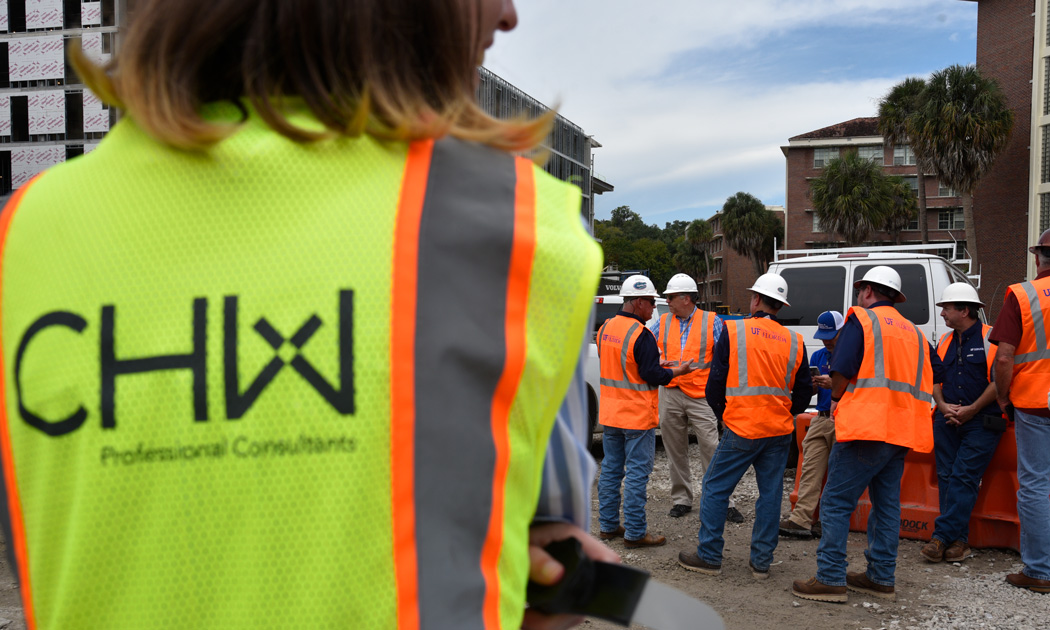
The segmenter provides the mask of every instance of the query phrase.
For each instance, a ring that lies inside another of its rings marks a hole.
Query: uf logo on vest
[[[316,314],[311,315],[290,338],[283,336],[262,316],[253,328],[274,350],[275,355],[242,393],[240,388],[238,366],[238,296],[224,297],[223,324],[223,357],[226,418],[234,421],[244,415],[287,363],[275,353],[289,342],[297,352],[288,364],[341,415],[352,415],[354,410],[353,339],[353,290],[341,290],[339,294],[338,350],[340,375],[338,389],[329,383],[299,352],[324,323]],[[100,339],[100,408],[102,429],[113,429],[117,427],[115,397],[117,377],[139,373],[173,370],[189,370],[192,375],[192,392],[195,422],[208,422],[207,399],[207,298],[195,298],[192,307],[192,351],[187,354],[118,359],[115,352],[115,306],[102,305]],[[88,413],[83,404],[68,417],[61,419],[46,419],[32,412],[25,405],[21,378],[23,361],[31,339],[47,329],[59,325],[81,334],[89,324],[81,315],[65,311],[54,311],[41,316],[28,327],[18,346],[15,364],[15,385],[20,416],[29,425],[51,436],[65,435],[79,429],[87,419]]]

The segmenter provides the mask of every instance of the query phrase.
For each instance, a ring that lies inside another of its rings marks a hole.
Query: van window
[[[926,265],[912,263],[910,264],[891,264],[887,265],[897,271],[901,278],[902,284],[902,291],[907,298],[906,302],[895,305],[898,311],[915,325],[922,325],[930,322],[930,312],[929,307],[930,301]],[[860,265],[854,268],[854,282],[863,278],[866,272],[876,265]],[[855,297],[852,303],[856,304]]]
[[[819,315],[826,310],[839,310],[845,302],[844,293],[846,274],[845,266],[840,265],[798,268],[787,267],[781,271],[781,276],[787,281],[790,306],[784,306],[777,315],[777,319],[784,325],[816,326]]]

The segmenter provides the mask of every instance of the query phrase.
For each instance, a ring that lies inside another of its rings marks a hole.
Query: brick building
[[[809,192],[810,181],[820,175],[825,164],[830,160],[852,151],[879,164],[887,174],[902,176],[918,194],[918,179],[914,156],[907,146],[887,146],[877,128],[878,118],[870,117],[850,120],[790,138],[787,146],[781,147],[786,159],[786,240],[783,249],[810,249],[846,246],[838,235],[822,229],[816,218]],[[927,206],[927,228],[930,243],[944,243],[948,249],[954,241],[965,243],[961,198],[952,190],[939,184],[936,177],[928,175],[925,179]],[[917,218],[900,235],[902,245],[922,242]],[[869,242],[873,244],[893,244],[891,235],[883,231],[873,234]]]
[[[978,255],[982,273],[981,297],[989,306],[993,317],[999,312],[1007,285],[1035,275],[1031,256],[1026,253],[1027,244],[1035,242],[1040,232],[1050,226],[1050,137],[1050,102],[1046,72],[1050,69],[1050,33],[1047,22],[1050,13],[1047,0],[979,0],[978,8],[976,63],[983,74],[998,81],[1015,115],[1013,132],[1005,150],[979,184],[974,195],[974,217],[978,238]]]
[[[703,284],[707,285],[707,300],[711,310],[727,313],[748,313],[750,294],[747,289],[752,286],[758,275],[752,260],[738,253],[726,244],[722,226],[722,214],[719,212],[707,219],[712,228],[713,238],[709,251],[713,259],[712,268]],[[779,213],[782,223],[785,222],[785,209],[781,206],[766,206],[767,210]],[[782,246],[783,236],[778,241],[778,247]],[[705,298],[701,292],[701,299]]]

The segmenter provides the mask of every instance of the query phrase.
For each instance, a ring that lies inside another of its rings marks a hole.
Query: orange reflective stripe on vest
[[[932,427],[930,420],[932,397],[932,366],[929,359],[929,346],[921,331],[891,306],[881,306],[874,309],[852,307],[847,315],[854,315],[862,327],[864,335],[864,353],[859,371],[848,386],[836,410],[836,439],[840,441],[861,440],[879,441],[911,448],[921,452],[930,452],[933,446]]]
[[[992,376],[992,371],[997,350],[997,346],[989,342],[989,334],[992,327],[983,323],[981,334],[986,355],[987,377],[990,383]],[[942,336],[937,347],[937,354],[943,362],[946,356],[948,347],[955,331],[950,331]]]
[[[1050,278],[1045,277],[1034,281],[1016,284],[1009,287],[1016,297],[1020,307],[1022,328],[1021,339],[1015,353],[1013,376],[1010,388],[1010,400],[1015,407],[1033,409],[1045,409],[1049,405],[1048,392],[1050,385],[1050,320],[1047,316],[1050,312]]]
[[[617,315],[605,322],[599,331],[597,342],[599,352],[601,403],[599,407],[599,422],[605,426],[641,430],[655,428],[659,422],[658,404],[659,399],[658,386],[649,384],[641,377],[634,355],[634,346],[640,336],[651,333],[642,323],[631,317]]]
[[[726,407],[722,420],[736,434],[749,439],[786,435],[794,429],[794,419],[791,413],[791,396],[796,374],[803,359],[804,343],[800,335],[767,318],[752,319],[726,322],[730,353],[727,378]]]
[[[714,346],[714,314],[696,308],[687,327],[687,336],[684,348],[681,340],[682,334],[679,319],[671,313],[665,313],[660,320],[660,333],[658,341],[661,356],[677,365],[685,358],[697,363],[699,367],[689,374],[674,378],[666,387],[679,387],[683,393],[692,398],[703,398],[713,358]]]

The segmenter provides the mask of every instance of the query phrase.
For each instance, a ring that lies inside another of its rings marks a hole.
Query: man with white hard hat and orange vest
[[[938,341],[937,353],[945,367],[944,383],[934,385],[933,393],[936,404],[933,427],[940,514],[935,521],[931,541],[921,548],[920,554],[929,562],[961,562],[969,555],[968,526],[983,475],[995,452],[1007,424],[996,402],[996,389],[991,377],[996,348],[986,340],[992,327],[981,323],[978,310],[984,306],[974,288],[969,283],[959,282],[946,286],[937,304],[942,308],[940,315],[951,330]]]
[[[688,451],[688,438],[690,427],[696,436],[700,451],[702,472],[707,470],[718,442],[718,421],[705,398],[705,389],[715,346],[722,328],[722,320],[714,313],[697,309],[696,304],[698,290],[695,280],[687,274],[679,273],[670,278],[664,293],[670,312],[663,315],[649,327],[655,337],[663,359],[676,366],[688,356],[696,361],[696,368],[691,374],[674,379],[660,390],[660,418],[661,438],[669,463],[672,506],[668,515],[677,518],[691,512],[694,497]],[[735,522],[742,522],[743,518],[731,501],[727,518]]]
[[[812,393],[812,384],[804,340],[800,335],[787,329],[777,321],[776,314],[788,301],[788,288],[785,280],[777,274],[768,273],[759,277],[751,288],[750,319],[726,321],[714,352],[712,366],[705,392],[709,404],[725,425],[723,435],[704,478],[700,510],[701,522],[696,550],[679,552],[679,565],[688,570],[710,575],[721,574],[724,542],[723,534],[729,497],[748,468],[754,467],[759,494],[755,507],[755,522],[752,532],[749,566],[754,579],[767,579],[778,539],[778,523],[783,492],[783,476],[787,462],[795,414],[805,410]]]
[[[1007,290],[1003,307],[989,336],[991,342],[999,345],[994,368],[998,403],[1004,410],[1011,404],[1014,410],[1018,481],[1017,504],[1021,534],[1021,558],[1025,566],[1021,572],[1007,575],[1007,583],[1039,593],[1050,593],[1050,464],[1050,230],[1045,230],[1029,252],[1036,256],[1037,275],[1034,280],[1011,285]]]
[[[847,589],[895,601],[894,581],[900,522],[900,486],[905,456],[909,449],[930,453],[934,445],[930,417],[934,382],[940,382],[940,361],[921,331],[897,311],[894,305],[905,301],[899,274],[889,266],[875,266],[854,284],[857,306],[852,307],[840,332],[831,364],[832,384],[832,410],[837,438],[829,459],[828,479],[820,504],[822,535],[817,552],[817,577],[794,581],[792,594],[805,599],[827,602],[847,602]],[[846,550],[850,518],[864,490],[868,490],[872,506],[868,521],[867,571],[847,573]]]
[[[609,540],[623,536],[627,548],[660,546],[666,543],[666,537],[648,532],[645,509],[647,486],[655,454],[655,428],[659,425],[658,404],[658,389],[676,377],[691,373],[694,357],[685,357],[678,366],[665,367],[669,362],[661,363],[655,339],[646,324],[652,316],[658,294],[650,278],[635,274],[623,282],[620,292],[624,299],[622,310],[603,324],[597,334],[600,369],[600,392],[599,421],[603,426],[603,458],[598,486],[600,539]],[[623,507],[624,525],[620,525],[621,482],[623,482]]]

